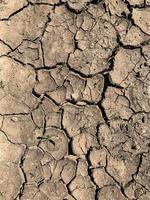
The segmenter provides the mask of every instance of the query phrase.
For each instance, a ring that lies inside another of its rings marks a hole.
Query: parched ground
[[[150,0],[43,0],[0,0],[0,200],[150,200],[150,64]]]

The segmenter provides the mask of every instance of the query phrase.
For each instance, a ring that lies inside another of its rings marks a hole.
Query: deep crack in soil
[[[150,200],[150,87],[150,0],[18,0],[0,0],[0,200]]]

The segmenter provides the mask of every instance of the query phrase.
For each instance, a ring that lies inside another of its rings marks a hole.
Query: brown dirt
[[[150,0],[0,0],[0,200],[150,200],[150,87]]]

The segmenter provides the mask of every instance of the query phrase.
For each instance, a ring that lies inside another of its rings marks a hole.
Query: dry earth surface
[[[0,200],[150,200],[150,86],[150,0],[0,0]]]

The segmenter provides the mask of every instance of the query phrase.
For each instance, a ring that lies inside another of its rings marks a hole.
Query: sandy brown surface
[[[150,200],[150,74],[150,0],[0,0],[0,200]]]

